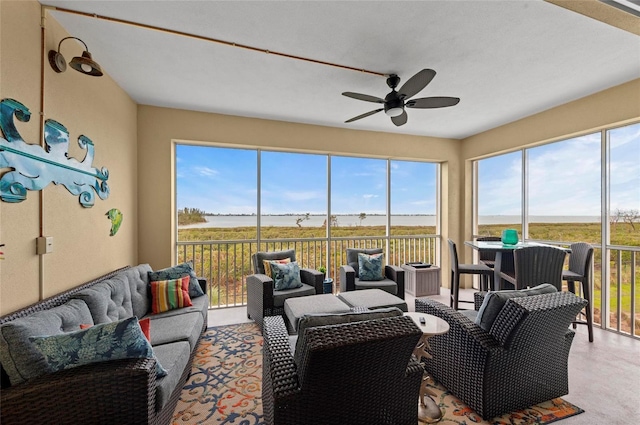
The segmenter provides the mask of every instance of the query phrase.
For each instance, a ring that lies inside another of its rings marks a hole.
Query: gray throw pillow
[[[489,332],[496,318],[508,300],[512,298],[522,297],[557,292],[557,289],[553,285],[546,283],[532,288],[520,290],[508,290],[487,292],[482,305],[479,310],[475,320],[476,324],[486,331]]]

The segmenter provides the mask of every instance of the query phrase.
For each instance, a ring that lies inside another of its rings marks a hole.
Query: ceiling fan
[[[453,106],[459,103],[460,99],[456,97],[427,97],[409,100],[415,95],[426,87],[436,75],[435,71],[431,69],[423,69],[412,77],[397,91],[395,90],[401,79],[395,74],[388,75],[387,84],[392,90],[384,99],[364,94],[349,92],[343,92],[342,95],[356,99],[371,102],[383,104],[383,108],[380,108],[349,119],[344,123],[349,123],[372,115],[384,110],[387,115],[391,117],[392,122],[397,126],[405,125],[408,117],[404,107],[421,109],[438,108]]]

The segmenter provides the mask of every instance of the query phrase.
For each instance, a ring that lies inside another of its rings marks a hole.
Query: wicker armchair
[[[587,301],[567,292],[555,292],[541,295],[509,299],[498,314],[489,331],[483,329],[462,313],[428,298],[416,299],[415,310],[442,318],[450,324],[450,331],[446,334],[433,337],[429,340],[433,359],[423,359],[427,372],[485,419],[490,419],[501,414],[528,407],[547,400],[568,394],[568,355],[575,332],[568,327]]]
[[[347,248],[346,252],[348,264],[340,266],[340,287],[342,292],[364,289],[381,289],[403,299],[405,298],[405,278],[404,271],[401,267],[387,264],[384,268],[384,273],[385,279],[378,281],[366,281],[360,280],[357,272],[358,268],[358,253],[373,254],[378,254],[383,252],[382,248],[363,249],[355,248]]]
[[[262,329],[264,316],[284,315],[284,301],[288,298],[319,294],[323,293],[324,274],[316,270],[310,269],[300,269],[300,275],[303,287],[276,291],[271,277],[265,274],[263,260],[274,260],[289,259],[293,262],[296,258],[294,250],[272,252],[258,252],[252,255],[254,274],[247,276],[246,282],[247,286],[247,317],[253,319]]]
[[[305,340],[298,341],[295,359],[291,352],[289,336],[283,318],[275,315],[264,319],[263,376],[262,399],[265,423],[269,425],[323,425],[332,424],[415,425],[417,421],[417,403],[423,368],[411,355],[422,334],[409,317],[402,316],[340,324],[307,328],[299,337]]]

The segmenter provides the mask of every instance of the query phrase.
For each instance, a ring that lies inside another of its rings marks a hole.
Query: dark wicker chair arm
[[[263,358],[266,364],[264,366],[264,384],[269,390],[273,399],[278,400],[300,392],[297,375],[296,366],[291,352],[288,332],[286,325],[282,316],[271,316],[264,318],[263,331],[264,340],[263,345],[264,354]]]
[[[204,278],[198,278],[198,282],[201,288],[206,295],[208,290],[207,280]]]
[[[340,268],[340,286],[341,292],[351,291],[355,290],[355,271],[352,266],[346,265],[342,265]]]
[[[152,424],[155,417],[155,390],[156,380],[155,359],[124,359],[86,365],[41,376],[19,385],[3,389],[1,395],[1,415],[0,422],[4,425],[31,423],[88,424],[126,423],[131,424]]]
[[[400,266],[392,265],[385,265],[385,276],[390,279],[397,283],[397,296],[403,299],[405,298],[405,271]]]
[[[475,292],[474,295],[474,310],[479,311],[480,307],[481,307],[485,297],[488,292],[484,291],[479,291],[481,292]]]
[[[273,299],[273,295],[274,285],[272,278],[264,274],[253,274],[246,277],[247,291],[253,291],[261,294],[261,298],[266,301]]]
[[[500,343],[491,335],[460,312],[449,307],[437,301],[427,298],[420,298],[415,300],[415,311],[429,314],[443,319],[449,324],[450,328],[449,334],[454,334],[463,333],[480,348],[486,351],[500,348]]]
[[[304,283],[314,287],[317,294],[323,294],[323,289],[324,273],[319,272],[318,270],[305,268],[300,270],[301,280]]]

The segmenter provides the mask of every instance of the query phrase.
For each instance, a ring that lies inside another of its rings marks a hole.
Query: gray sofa
[[[149,265],[143,264],[118,270],[95,280],[0,318],[0,360],[2,368],[2,385],[0,411],[0,424],[49,423],[54,417],[57,424],[169,424],[182,388],[189,374],[196,344],[207,325],[208,295],[192,298],[192,306],[151,315],[151,297],[148,278]],[[50,373],[43,373],[42,362],[46,363],[41,353],[29,346],[29,337],[59,334],[78,330],[81,324],[94,325],[122,320],[133,316],[150,318],[150,341],[155,358],[131,358],[94,363]],[[156,377],[156,359],[167,372],[166,376]],[[206,295],[206,281],[199,280],[199,284]]]

